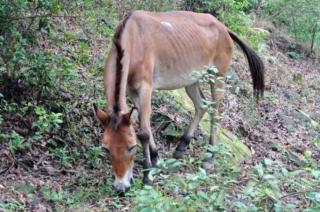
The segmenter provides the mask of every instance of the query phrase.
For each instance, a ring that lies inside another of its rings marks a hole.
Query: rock
[[[278,118],[283,125],[288,129],[293,129],[297,127],[297,125],[294,121],[292,117],[288,116],[281,112],[280,111],[277,115]]]
[[[245,145],[243,141],[242,141],[236,136],[226,129],[225,129],[220,128],[216,135],[216,142],[225,146],[225,148],[229,150],[232,154],[232,157],[230,163],[234,165],[233,166],[235,169],[239,167],[240,163],[251,158],[251,150]]]
[[[288,155],[288,159],[294,163],[299,166],[303,166],[307,164],[307,161],[303,155],[290,150],[287,151]]]
[[[300,73],[295,74],[293,76],[293,80],[299,84],[302,85],[304,85],[304,78],[302,74]]]
[[[239,167],[239,165],[242,161],[247,160],[251,157],[251,150],[236,136],[226,129],[219,129],[216,135],[216,140],[218,144],[223,144],[232,154],[232,158],[230,162],[234,167],[235,169]],[[194,111],[194,107],[192,102],[183,89],[179,89],[172,92],[171,93],[178,102],[182,103],[185,109],[190,111]],[[177,132],[174,126],[168,125],[162,132],[164,136],[174,137],[181,136],[182,132]],[[210,117],[208,113],[206,113],[200,123],[200,127],[209,134],[210,132]]]
[[[49,211],[47,207],[46,206],[39,203],[40,204],[35,205],[32,207],[32,211],[37,212],[44,212]]]
[[[176,101],[177,101],[182,104],[184,108],[190,111],[194,111],[194,106],[191,99],[189,98],[184,89],[178,89],[170,91],[170,95],[172,95]]]
[[[239,74],[234,71],[235,70],[232,70],[228,71],[226,75],[227,75],[227,79],[231,81],[237,81],[235,82],[240,81],[240,79]]]
[[[58,104],[54,102],[52,102],[48,105],[48,109],[52,112],[57,113],[62,112],[62,110],[63,108]]]
[[[289,100],[292,100],[293,98],[291,94],[287,91],[284,91],[284,97]]]
[[[176,138],[174,139],[180,138],[182,134],[181,130],[177,129],[173,123],[171,123],[167,125],[164,130],[161,131],[162,136],[168,138]]]
[[[316,121],[310,117],[310,115],[306,113],[301,110],[294,110],[292,113],[293,116],[299,120],[302,125],[306,127],[310,127],[310,126],[315,129],[320,127],[320,124]]]

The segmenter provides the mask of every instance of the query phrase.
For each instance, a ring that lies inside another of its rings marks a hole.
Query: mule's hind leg
[[[149,178],[149,170],[152,166],[156,164],[157,157],[158,155],[155,143],[153,137],[151,129],[150,121],[151,115],[151,104],[152,86],[147,83],[143,82],[138,92],[138,98],[135,99],[137,108],[138,106],[139,116],[140,128],[137,135],[142,144],[143,148],[144,159],[143,166],[144,172],[143,183],[150,184],[151,182]]]
[[[205,113],[206,111],[205,107],[203,107],[203,101],[204,97],[203,96],[198,82],[189,86],[185,87],[186,92],[192,101],[194,105],[195,109],[195,113],[194,118],[182,137],[175,151],[173,156],[176,158],[181,158],[190,142],[191,137],[193,136],[194,132],[198,125],[201,119]]]

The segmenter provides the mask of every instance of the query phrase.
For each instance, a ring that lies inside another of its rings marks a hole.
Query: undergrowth
[[[267,49],[265,42],[267,31],[253,26],[251,19],[256,16],[249,12],[252,7],[251,1],[219,1],[182,1],[180,5],[177,1],[114,1],[110,0],[76,1],[38,0],[40,1],[14,0],[1,2],[0,9],[0,204],[0,210],[16,211],[21,210],[126,210],[131,207],[136,211],[256,211],[267,210],[282,211],[295,210],[318,211],[320,206],[320,173],[317,153],[320,149],[320,138],[314,135],[310,141],[311,148],[300,151],[290,151],[284,146],[273,144],[284,158],[277,159],[262,156],[253,162],[249,159],[235,164],[235,153],[226,145],[206,146],[207,135],[199,129],[196,133],[196,141],[192,142],[188,155],[182,160],[170,159],[172,149],[191,119],[191,112],[184,108],[183,104],[167,93],[157,92],[153,100],[153,128],[162,157],[157,168],[151,169],[154,179],[154,186],[143,186],[141,180],[142,150],[139,146],[135,172],[136,180],[130,191],[122,198],[112,190],[112,176],[108,153],[100,147],[101,129],[94,116],[92,102],[104,108],[105,102],[102,78],[105,55],[108,51],[113,32],[119,20],[130,9],[145,9],[159,11],[184,8],[200,11],[208,8],[233,30],[245,38],[258,52]],[[245,121],[241,129],[227,128],[242,139],[253,141],[248,137],[253,133],[246,128],[260,124],[265,120],[259,118],[260,113],[251,97],[250,85],[239,78],[237,82],[229,81],[227,92],[232,93],[229,97],[241,99],[248,104],[243,112]],[[201,167],[201,162],[207,149],[215,156],[213,173],[206,173]],[[278,102],[277,95],[267,90],[266,99],[270,104]],[[289,51],[288,55],[297,61],[303,58],[295,52]],[[278,62],[272,55],[266,55],[267,61],[274,60],[273,65]],[[318,121],[306,118],[310,127]],[[303,82],[302,75],[293,81]],[[222,133],[228,131],[221,126]],[[319,90],[316,84],[313,90]],[[291,127],[294,133],[296,127]]]
[[[214,154],[214,165],[215,169],[214,173],[207,173],[201,168],[201,158],[190,155],[181,161],[173,159],[163,159],[159,161],[158,167],[151,170],[156,182],[154,186],[145,186],[131,194],[133,197],[134,211],[241,211],[283,211],[294,210],[315,211],[319,210],[320,204],[320,186],[320,170],[315,159],[311,158],[310,152],[305,152],[307,163],[302,167],[291,170],[283,166],[282,162],[268,158],[264,158],[255,165],[249,168],[235,169],[232,162],[233,152],[230,151],[222,144],[212,147],[208,147]],[[191,148],[202,149],[197,155],[204,155],[206,142],[197,140],[199,147],[195,146]],[[308,207],[302,206],[295,201],[296,198],[307,202]]]

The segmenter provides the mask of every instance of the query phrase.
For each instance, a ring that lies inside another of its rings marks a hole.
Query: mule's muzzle
[[[128,191],[131,185],[134,181],[133,177],[129,177],[131,178],[129,180],[119,181],[116,180],[113,184],[112,186],[115,191],[118,192],[124,192]]]
[[[131,185],[128,186],[124,184],[113,184],[112,188],[113,186],[113,189],[117,192],[121,192],[119,193],[124,192],[125,192],[129,190],[130,186]]]
[[[115,179],[113,184],[113,188],[118,192],[124,192],[128,190],[133,182],[134,181],[133,176],[133,167],[130,167],[127,171],[125,175],[124,176],[120,178],[120,177],[115,176]]]

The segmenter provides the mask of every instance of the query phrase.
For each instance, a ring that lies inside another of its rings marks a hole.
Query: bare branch
[[[32,16],[16,17],[1,17],[0,15],[0,20],[4,20],[9,21],[18,20],[27,19],[42,18],[46,17],[53,18],[75,18],[80,16],[70,15],[55,15],[47,14],[45,15],[36,15]]]

